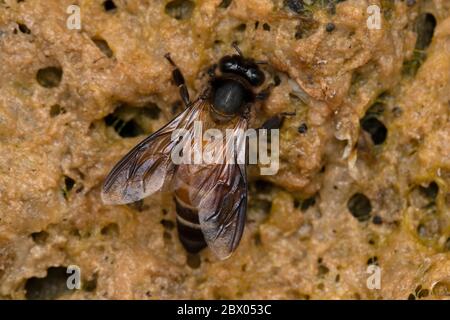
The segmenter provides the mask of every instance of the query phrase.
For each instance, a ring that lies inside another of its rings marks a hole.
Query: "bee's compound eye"
[[[221,72],[228,73],[238,73],[240,66],[242,63],[242,58],[238,56],[224,56],[219,62],[219,68]]]
[[[253,86],[258,86],[262,84],[265,80],[265,76],[264,74],[253,61],[244,59],[240,56],[234,55],[232,56],[226,56],[221,59],[219,63],[219,67],[221,72],[226,73],[231,73],[239,76],[245,79]]]
[[[259,86],[264,83],[265,79],[265,75],[264,74],[260,69],[256,67],[257,68],[249,68],[246,73],[246,77],[249,82],[254,86]]]

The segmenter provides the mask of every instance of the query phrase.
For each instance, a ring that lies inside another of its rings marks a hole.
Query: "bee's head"
[[[265,79],[265,75],[259,67],[252,59],[248,59],[244,58],[241,54],[237,55],[225,56],[219,61],[219,68],[222,73],[227,73],[236,75],[241,77],[248,81],[252,86],[257,87],[264,83]]]
[[[215,119],[220,122],[226,121],[238,114],[242,114],[245,110],[246,105],[255,101],[255,93],[252,87],[257,87],[263,84],[265,80],[265,76],[263,72],[258,66],[259,62],[243,57],[242,52],[234,43],[234,47],[238,54],[234,55],[228,55],[221,58],[218,66],[223,76],[213,77],[211,84],[212,90],[212,108]]]

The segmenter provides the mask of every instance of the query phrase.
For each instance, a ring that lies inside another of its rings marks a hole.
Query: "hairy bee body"
[[[175,83],[179,88],[181,97],[186,107],[184,111],[162,128],[142,141],[118,162],[105,180],[102,191],[102,200],[108,204],[123,204],[137,201],[163,189],[170,184],[176,206],[177,226],[180,242],[188,252],[195,253],[208,246],[219,259],[227,259],[238,246],[245,226],[247,206],[247,188],[246,163],[239,163],[235,157],[230,163],[216,163],[212,164],[198,163],[193,164],[177,163],[172,157],[172,151],[177,149],[178,140],[173,140],[173,134],[180,128],[189,133],[188,137],[193,138],[195,130],[195,122],[200,121],[208,128],[239,132],[248,128],[250,108],[256,100],[266,96],[267,91],[256,94],[255,89],[264,83],[265,77],[255,61],[243,57],[239,49],[235,47],[239,55],[225,56],[219,62],[220,75],[210,74],[211,78],[203,93],[192,103],[182,75],[168,54],[165,56],[173,67],[172,76]],[[237,157],[238,151],[246,148],[245,144],[233,144],[233,156]],[[216,142],[222,152],[227,141],[222,138]],[[183,149],[183,155],[192,155]]]
[[[190,183],[189,174],[189,167],[184,167],[180,170],[185,172],[178,172],[178,185],[174,191],[174,199],[176,207],[177,223],[177,230],[180,241],[186,250],[191,253],[196,253],[198,252],[207,246],[205,239],[202,232],[199,217],[199,208],[196,207],[191,203],[189,195],[192,191],[192,187]]]

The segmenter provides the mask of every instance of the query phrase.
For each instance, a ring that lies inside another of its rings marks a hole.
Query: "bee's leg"
[[[293,112],[282,112],[270,118],[264,122],[260,128],[261,129],[265,129],[269,130],[276,129],[280,129],[283,124],[284,121],[287,116],[293,116],[297,113]]]
[[[216,76],[216,74],[217,64],[215,64],[211,65],[207,70],[207,73],[211,78]]]
[[[185,81],[184,77],[181,71],[174,62],[171,58],[169,53],[168,53],[164,56],[174,68],[172,72],[172,77],[175,84],[179,89],[181,98],[186,108],[189,107],[190,103],[189,94]]]
[[[271,92],[274,87],[274,84],[270,83],[266,88],[262,90],[256,95],[255,99],[260,101],[264,101],[265,100],[269,97]]]

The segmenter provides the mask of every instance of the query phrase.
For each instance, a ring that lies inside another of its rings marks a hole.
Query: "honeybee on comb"
[[[181,98],[186,108],[170,122],[138,144],[116,164],[107,177],[102,188],[102,199],[105,204],[123,204],[135,202],[163,189],[173,190],[177,214],[177,228],[180,241],[188,252],[195,253],[208,246],[219,259],[226,259],[235,251],[243,234],[247,208],[247,188],[246,163],[239,163],[236,158],[232,163],[193,164],[187,163],[176,164],[170,156],[179,141],[173,138],[174,130],[183,129],[192,138],[194,134],[194,121],[200,121],[205,128],[231,129],[236,132],[240,130],[248,130],[250,110],[256,101],[265,99],[270,91],[270,85],[264,90],[256,91],[265,81],[265,75],[259,66],[260,62],[244,57],[238,47],[234,46],[238,54],[224,56],[210,71],[210,78],[205,88],[197,98],[191,102],[184,78],[181,72],[168,54],[164,55],[173,68],[172,77],[180,92]],[[246,148],[246,144],[238,144],[233,148]],[[233,156],[237,157],[239,150],[235,150]]]

